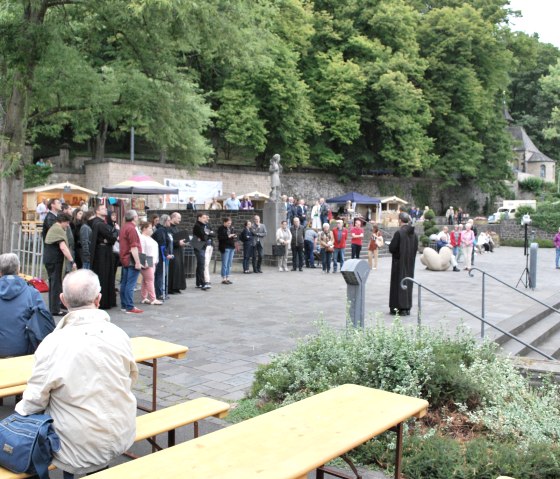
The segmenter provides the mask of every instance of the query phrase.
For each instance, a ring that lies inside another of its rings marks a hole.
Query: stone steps
[[[550,310],[536,302],[533,306],[497,324],[501,328],[529,344],[556,358],[560,358],[560,314]],[[505,352],[512,355],[534,358],[544,358],[541,355],[520,343],[497,331],[493,332],[489,331],[488,337],[500,345]],[[560,306],[560,292],[542,301],[558,310]]]

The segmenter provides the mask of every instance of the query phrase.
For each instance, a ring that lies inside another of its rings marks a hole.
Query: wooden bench
[[[124,464],[118,465],[92,475],[90,479],[152,479],[156,477],[187,477],[191,479],[225,478],[234,479],[258,478],[263,479],[306,479],[308,473],[384,432],[397,426],[397,443],[395,459],[395,478],[400,478],[400,470],[402,449],[403,423],[411,417],[423,417],[428,407],[428,401],[355,385],[343,385],[261,415]]]
[[[143,440],[149,440],[153,445],[154,443],[151,439],[160,434],[167,432],[168,436],[168,446],[173,446],[175,443],[175,430],[182,426],[193,424],[195,438],[199,436],[198,421],[211,417],[224,418],[229,412],[230,404],[210,398],[198,398],[177,405],[145,414],[136,418],[136,433],[135,442]],[[0,467],[0,479],[23,479],[31,476],[28,474],[17,474]],[[162,449],[158,445],[157,449]],[[50,469],[55,469],[52,465]]]

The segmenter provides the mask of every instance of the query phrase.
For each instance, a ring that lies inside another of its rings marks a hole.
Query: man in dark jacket
[[[45,329],[49,331],[53,330],[55,326],[54,322],[39,292],[34,288],[30,286],[18,275],[20,264],[18,257],[12,253],[0,255],[0,357],[6,357],[26,355],[34,352],[30,344],[26,330],[30,319],[33,314],[37,314],[39,319],[45,322]]]
[[[155,282],[155,290],[157,299],[162,300],[168,299],[167,293],[169,262],[173,257],[173,241],[169,231],[171,224],[170,215],[164,214],[159,217],[159,222],[156,226],[156,230],[151,237],[158,243],[160,258],[161,258],[156,267],[154,282]]]
[[[300,223],[298,216],[293,219],[293,225],[290,230],[292,237],[291,243],[292,255],[292,271],[297,271],[295,270],[303,271],[304,253],[304,227]]]
[[[204,268],[205,270],[206,249],[209,243],[211,244],[214,233],[209,229],[208,224],[209,218],[207,214],[201,213],[197,213],[197,220],[193,228],[193,237],[191,241],[197,260],[196,277],[196,287],[206,291],[211,288],[210,282],[205,281]]]
[[[50,228],[56,221],[57,216],[61,212],[62,204],[60,199],[51,199],[47,204],[48,212],[43,222],[42,235],[43,241],[45,240],[47,233]]]

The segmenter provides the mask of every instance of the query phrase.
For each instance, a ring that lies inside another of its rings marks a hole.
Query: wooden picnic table
[[[402,450],[402,423],[412,417],[422,417],[427,411],[428,401],[361,386],[348,384],[327,391],[267,413],[131,462],[117,466],[93,475],[91,479],[119,479],[128,478],[141,479],[187,477],[191,479],[213,479],[226,477],[230,479],[305,479],[308,473],[391,428],[397,427],[396,478],[400,477],[400,466]]]
[[[180,359],[185,357],[188,350],[188,347],[148,337],[135,337],[131,339],[132,349],[136,362],[153,368],[152,375],[152,404],[151,408],[141,408],[152,411],[156,409],[157,399],[157,359],[164,357],[168,357],[176,359]],[[0,398],[3,389],[11,388],[17,386],[25,385],[31,376],[34,363],[34,355],[23,356],[0,359]]]

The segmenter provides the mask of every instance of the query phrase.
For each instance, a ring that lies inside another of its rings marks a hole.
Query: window
[[[546,179],[546,165],[542,164],[540,167],[540,177],[544,179],[545,177]]]

